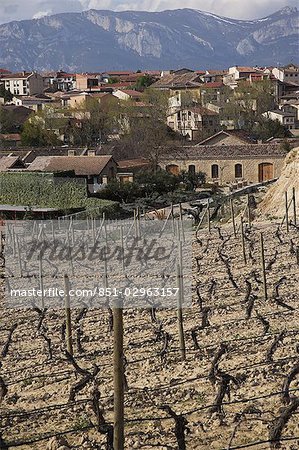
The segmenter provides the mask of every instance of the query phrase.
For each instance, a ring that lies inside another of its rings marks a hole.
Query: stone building
[[[200,145],[189,147],[185,147],[175,150],[170,154],[165,156],[160,163],[160,167],[172,173],[177,174],[183,171],[194,173],[201,171],[205,173],[207,177],[207,181],[220,185],[242,182],[245,183],[255,183],[274,179],[280,176],[286,152],[280,144],[259,144],[253,145],[249,144],[247,145],[212,145],[210,146]]]
[[[208,146],[215,145],[237,145],[252,144],[256,143],[256,140],[252,138],[252,136],[242,130],[222,130],[217,133],[200,142],[198,145],[204,145]]]
[[[96,193],[107,185],[108,182],[116,178],[117,168],[117,163],[111,155],[106,155],[96,156],[97,155],[92,156],[37,156],[32,163],[28,166],[27,171],[34,172],[52,173],[59,174],[63,178],[71,178],[82,179],[86,181],[87,188],[89,193]]]

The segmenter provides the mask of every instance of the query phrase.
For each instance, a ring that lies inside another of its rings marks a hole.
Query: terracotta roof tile
[[[29,171],[54,172],[74,171],[76,175],[81,176],[87,176],[91,175],[100,174],[103,170],[112,157],[111,155],[105,155],[101,156],[42,156],[38,157],[32,162],[28,168]]]
[[[246,145],[235,145],[219,146],[215,145],[207,146],[202,145],[198,146],[186,147],[175,149],[170,154],[165,156],[163,160],[170,160],[181,159],[185,160],[187,159],[198,160],[213,159],[245,159],[250,158],[273,157],[277,157],[284,158],[287,152],[282,147],[280,144],[257,144],[255,145],[250,144]]]
[[[120,169],[139,168],[146,167],[150,165],[150,163],[147,159],[143,158],[138,158],[140,159],[122,160],[118,161],[119,170]]]
[[[19,156],[2,156],[4,157],[0,158],[0,172],[4,172],[11,168],[18,162],[19,158]]]

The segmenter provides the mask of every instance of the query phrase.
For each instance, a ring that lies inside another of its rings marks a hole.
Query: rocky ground
[[[297,247],[299,243],[298,229],[292,226],[289,231],[273,222],[257,222],[245,230],[245,264],[240,229],[235,237],[230,223],[220,229],[212,227],[211,233],[202,230],[194,242],[194,296],[193,307],[183,311],[186,346],[186,359],[182,360],[179,347],[176,311],[168,310],[128,310],[124,312],[126,370],[125,417],[126,450],[139,449],[179,450],[208,449],[223,450],[249,448],[261,450],[277,448],[280,440],[282,449],[299,450],[299,371],[298,312],[299,308],[298,281],[299,269]],[[113,386],[112,345],[113,333],[110,329],[110,316],[107,310],[72,310],[74,345],[74,362],[66,357],[64,339],[64,311],[10,310],[1,307],[0,338],[1,365],[0,382],[2,448],[39,449],[109,449],[107,438],[113,418]],[[268,296],[265,300],[262,274],[260,236],[261,231],[264,237],[266,273]],[[97,404],[102,414],[97,414]]]

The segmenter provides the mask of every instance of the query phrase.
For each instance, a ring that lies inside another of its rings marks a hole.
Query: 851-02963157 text
[[[97,286],[92,289],[70,289],[68,293],[69,297],[92,297],[96,296],[101,297],[117,297],[121,296],[126,297],[175,297],[180,289],[168,287],[167,288],[153,287],[142,288],[132,287],[121,288],[113,287],[108,287],[106,288]],[[49,288],[42,290],[33,288],[31,289],[11,289],[10,294],[13,297],[49,297],[64,296],[66,293],[64,289],[53,288]]]

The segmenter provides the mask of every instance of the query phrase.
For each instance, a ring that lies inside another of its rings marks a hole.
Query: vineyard
[[[125,449],[191,450],[200,449],[230,450],[246,448],[261,450],[278,448],[292,450],[299,449],[299,328],[298,315],[299,235],[297,225],[290,220],[288,224],[274,221],[241,222],[236,218],[235,234],[231,222],[221,226],[214,223],[194,234],[192,262],[194,281],[193,305],[182,310],[185,345],[183,353],[179,339],[177,310],[171,309],[127,309],[123,311],[124,333],[124,365]],[[73,355],[67,350],[65,314],[63,310],[42,309],[14,310],[1,307],[0,340],[1,363],[0,376],[1,427],[0,448],[30,450],[113,449],[113,322],[110,309],[71,309],[71,321],[73,329]],[[2,236],[2,249],[6,239]]]
[[[117,203],[106,200],[102,200],[95,198],[88,198],[86,192],[86,187],[84,181],[72,180],[71,178],[67,181],[62,178],[54,178],[51,174],[35,173],[0,173],[0,204],[21,205],[36,207],[43,207],[60,209],[66,211],[76,208],[87,208],[98,207],[102,209],[102,212],[115,212],[117,208]]]

